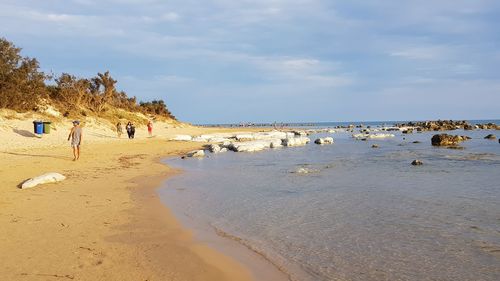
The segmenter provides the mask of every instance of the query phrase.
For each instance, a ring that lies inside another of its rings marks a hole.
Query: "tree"
[[[77,109],[86,106],[88,101],[88,97],[90,92],[90,81],[87,79],[79,79],[72,75],[66,73],[62,73],[59,77],[55,79],[56,83],[56,91],[50,96],[55,100],[62,102],[63,104],[71,109]]]
[[[47,91],[45,83],[46,75],[39,70],[39,63],[35,58],[23,57],[20,55],[21,49],[15,46],[4,38],[0,38],[0,107],[21,110],[36,110],[42,99],[47,97]]]
[[[106,71],[104,74],[100,73],[95,77],[91,79],[90,91],[91,93],[91,104],[94,111],[99,112],[103,111],[105,107],[108,103],[112,103],[115,99],[116,94],[116,90],[115,85],[117,81],[110,76],[109,71]]]

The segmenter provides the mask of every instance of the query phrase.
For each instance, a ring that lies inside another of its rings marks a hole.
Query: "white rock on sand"
[[[53,172],[51,173],[47,173],[30,179],[26,181],[21,185],[21,189],[25,189],[34,187],[41,184],[52,183],[62,181],[66,179],[66,177],[61,174]]]
[[[315,143],[318,144],[322,145],[325,144],[333,144],[334,141],[332,137],[327,137],[323,138],[319,138],[315,140]]]
[[[177,135],[171,140],[180,141],[191,141],[193,139],[192,136],[188,135]]]

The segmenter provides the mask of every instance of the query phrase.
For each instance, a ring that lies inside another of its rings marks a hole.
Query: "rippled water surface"
[[[219,233],[237,240],[263,255],[297,280],[500,280],[500,143],[482,138],[489,133],[500,135],[497,131],[455,131],[450,133],[470,136],[474,139],[463,143],[464,151],[432,147],[429,142],[433,132],[399,135],[392,139],[371,141],[355,141],[346,133],[328,134],[334,137],[336,144],[324,146],[310,144],[304,147],[278,149],[255,153],[226,153],[203,159],[169,160],[168,164],[185,169],[186,172],[168,181],[159,192],[163,200],[177,212],[187,215],[197,222],[217,229]],[[415,158],[425,162],[422,166],[409,165]],[[306,174],[293,173],[301,167],[313,172]],[[370,148],[375,142],[380,148]]]

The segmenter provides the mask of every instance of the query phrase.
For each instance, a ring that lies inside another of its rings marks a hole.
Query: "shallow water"
[[[264,256],[296,280],[500,280],[500,145],[497,140],[484,140],[484,136],[490,133],[500,135],[497,131],[454,131],[449,133],[470,136],[474,139],[462,143],[464,150],[431,147],[430,139],[434,132],[416,133],[408,135],[397,134],[394,139],[362,141],[353,140],[348,133],[327,134],[334,136],[335,144],[322,146],[311,144],[304,147],[278,149],[255,153],[226,153],[203,159],[169,160],[168,164],[185,169],[186,172],[168,181],[159,192],[162,198],[174,211],[188,216],[197,223],[213,227],[221,235],[231,237]],[[300,168],[310,169],[311,173],[305,174],[293,173]],[[424,166],[409,165],[415,159],[423,160]],[[370,148],[375,142],[380,148]]]

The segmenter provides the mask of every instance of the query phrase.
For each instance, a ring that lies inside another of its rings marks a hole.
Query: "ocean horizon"
[[[379,126],[384,125],[391,126],[397,124],[412,122],[420,122],[431,121],[429,120],[401,120],[397,121],[393,120],[386,120],[384,121],[321,121],[299,122],[285,122],[287,121],[279,122],[247,122],[225,123],[206,123],[194,124],[197,126],[203,126],[210,127],[214,126],[229,127],[233,127],[237,126],[242,125],[252,124],[256,126],[270,127],[274,125],[286,124],[287,127],[332,127],[343,126],[356,125],[375,126]],[[451,119],[453,120],[463,120],[472,124],[486,124],[491,123],[496,124],[500,124],[500,119]],[[450,119],[440,119],[445,121]]]

